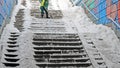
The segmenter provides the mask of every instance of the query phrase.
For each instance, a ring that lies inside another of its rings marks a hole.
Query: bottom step
[[[75,67],[73,66],[80,67],[88,67],[92,65],[92,63],[87,62],[85,63],[37,63],[36,65],[40,67],[61,67],[72,66]]]
[[[19,66],[19,63],[9,63],[5,62],[7,63],[2,63],[7,67],[15,67]]]

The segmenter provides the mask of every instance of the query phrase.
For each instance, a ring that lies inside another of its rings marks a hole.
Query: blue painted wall
[[[2,25],[3,21],[4,20],[11,15],[12,9],[14,7],[16,0],[0,0],[0,27]]]
[[[98,19],[97,21],[94,21],[98,24],[104,24],[104,25],[108,24],[112,22],[109,18],[110,17],[120,25],[120,0],[82,0],[86,5],[90,10]],[[78,4],[81,0],[72,0],[75,5],[77,5],[77,2]],[[120,28],[115,27],[119,30],[120,30]],[[88,13],[87,9],[86,12],[87,13]]]

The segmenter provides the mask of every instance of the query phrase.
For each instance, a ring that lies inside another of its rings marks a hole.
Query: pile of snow
[[[102,39],[104,40],[102,41],[106,44],[101,43],[101,45],[100,43],[98,47],[100,51],[101,51],[103,55],[113,63],[116,63],[112,66],[117,66],[113,68],[119,68],[120,66],[120,64],[118,64],[120,61],[120,42],[119,40],[112,29],[109,27],[105,26],[101,24],[97,25],[90,20],[87,16],[84,10],[81,6],[77,7],[78,6],[71,7],[73,6],[69,4],[71,3],[67,2],[70,0],[65,0],[66,3],[64,3],[64,2],[60,0],[58,3],[60,10],[61,8],[64,16],[63,18],[63,22],[64,20],[67,24],[68,22],[68,25],[72,27],[77,28],[78,32],[82,34],[83,33],[91,33],[96,34],[95,38]]]
[[[74,6],[73,8],[73,6],[70,2],[69,0],[50,0],[50,9],[55,10],[62,10],[63,14],[64,15],[62,20],[67,23],[70,27],[77,28],[78,32],[82,34],[83,33],[91,33],[96,34],[96,38],[100,38],[103,39],[104,43],[105,42],[106,49],[103,45],[103,48],[102,45],[97,47],[102,48],[102,50],[101,49],[99,50],[103,51],[101,50],[106,51],[106,50],[109,52],[104,52],[106,55],[105,54],[106,58],[110,59],[113,63],[115,63],[120,62],[119,60],[116,60],[120,58],[120,50],[119,52],[120,46],[120,42],[112,29],[106,26],[102,25],[97,25],[92,22],[87,16],[85,13],[83,8],[79,6],[80,7]],[[3,35],[5,36],[1,36],[5,38],[8,32],[9,33],[11,31],[19,31],[14,27],[15,17],[16,15],[19,10],[19,9],[24,8],[25,10],[25,20],[26,20],[24,24],[24,26],[26,29],[26,31],[29,26],[31,21],[30,13],[30,9],[32,8],[31,2],[30,4],[30,0],[27,0],[27,5],[26,7],[21,5],[22,4],[20,4],[22,0],[18,0],[19,2],[19,3],[15,8],[15,9],[12,14],[13,14],[11,20],[10,24],[7,25],[3,32]]]
[[[84,10],[81,6],[72,6],[72,3],[71,5],[70,0],[56,0],[57,1],[57,5],[56,2],[54,2],[54,0],[50,0],[54,3],[51,4],[54,4],[54,6],[60,9],[61,10],[62,10],[64,16],[62,20],[66,22],[67,23],[72,27],[77,27],[79,33],[95,33],[97,34],[97,38],[101,38],[104,39],[104,40],[106,43],[107,44],[111,47],[113,48],[111,50],[115,51],[117,47],[117,50],[120,48],[119,44],[120,46],[120,42],[114,32],[110,27],[105,26],[101,24],[97,25],[95,24],[89,19]],[[118,51],[116,52],[120,52],[120,51]]]

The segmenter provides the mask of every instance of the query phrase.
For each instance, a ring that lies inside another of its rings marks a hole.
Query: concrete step
[[[73,63],[68,63],[70,62],[66,63],[48,63],[44,62],[46,63],[37,63],[36,65],[40,67],[59,67],[72,66],[83,67],[87,67],[91,65],[91,62],[86,62],[80,63],[82,62],[77,63],[79,62]]]
[[[17,52],[19,50],[17,49],[5,49],[9,52]]]
[[[76,54],[36,54],[35,53],[34,58],[37,58],[47,57],[56,58],[74,58],[87,57],[87,54],[85,53],[81,53],[83,54],[79,53],[80,54],[75,53]]]
[[[3,54],[7,57],[13,57],[11,58],[15,57],[19,57],[18,56],[17,54]]]
[[[10,37],[19,37],[19,34],[14,34],[16,35],[10,35]]]
[[[45,36],[46,35],[51,36],[49,35],[54,36],[78,36],[78,34],[72,33],[34,33],[34,36],[41,36],[41,35]]]
[[[90,62],[88,60],[90,59],[88,57],[80,58],[55,58],[57,59],[53,58],[55,59],[51,58],[46,58],[42,57],[44,58],[35,58],[35,61],[40,62],[44,62],[57,63],[63,63],[67,62],[72,63],[70,62],[75,63],[73,62],[77,63],[75,62],[82,62],[80,63],[85,62]]]
[[[37,54],[58,54],[56,53],[60,54],[64,53],[62,54],[67,53],[74,53],[72,54],[77,53],[85,52],[84,51],[84,49],[80,49],[82,50],[68,50],[70,51],[64,50],[34,50],[34,53]]]
[[[19,45],[8,45],[9,48],[15,48],[19,47]]]
[[[8,39],[13,41],[17,40],[17,38],[8,38]]]
[[[34,41],[80,41],[80,39],[78,38],[57,38],[53,39],[55,38],[51,39],[41,38],[33,38]]]
[[[43,46],[45,47],[41,46],[36,46],[32,48],[35,48],[33,49],[40,50],[53,50],[51,49],[56,50],[70,50],[77,49],[78,50],[83,49],[83,46]]]
[[[17,41],[7,41],[8,44],[17,44]]]
[[[61,54],[61,51],[59,50],[35,50],[34,53],[37,54],[52,54],[56,53]]]
[[[7,61],[5,62],[17,62],[21,59],[20,58],[14,57],[15,58],[11,57],[10,57],[3,58]]]
[[[76,34],[66,34],[68,33],[64,34],[60,33],[61,34],[57,33],[43,33],[39,34],[38,32],[38,34],[36,33],[33,37],[33,42],[32,42],[34,46],[33,47],[34,51],[34,55],[33,55],[35,59],[36,63],[37,66],[42,67],[54,67],[52,68],[57,67],[69,67],[69,66],[74,67],[85,68],[83,67],[87,68],[92,65],[92,64],[89,57],[86,52],[78,35]]]
[[[32,39],[79,39],[79,37],[77,36],[73,36],[75,37],[71,36],[52,36],[44,35],[46,36],[42,35],[40,36],[36,36]]]
[[[34,45],[47,44],[60,45],[81,45],[83,43],[80,41],[71,42],[69,41],[70,42],[63,41],[59,42],[61,41],[36,41],[32,42]],[[11,41],[10,43],[12,43]]]
[[[9,54],[18,55],[19,53],[19,51],[13,52],[11,52],[5,51],[4,54]]]
[[[7,67],[16,67],[20,65],[19,63],[13,62],[3,62],[3,64]]]
[[[85,58],[58,58],[60,59],[56,58],[58,59],[53,58],[55,59],[51,58],[50,57],[49,62],[53,63],[62,62],[62,63],[67,62],[86,62],[90,59],[87,57],[83,57]]]

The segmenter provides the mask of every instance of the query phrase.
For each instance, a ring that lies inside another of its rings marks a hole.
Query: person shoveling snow
[[[50,18],[48,16],[48,10],[47,12],[48,8],[49,2],[48,0],[40,0],[38,1],[42,4],[40,5],[41,15],[42,19],[44,16],[44,11],[46,14],[46,18]]]

